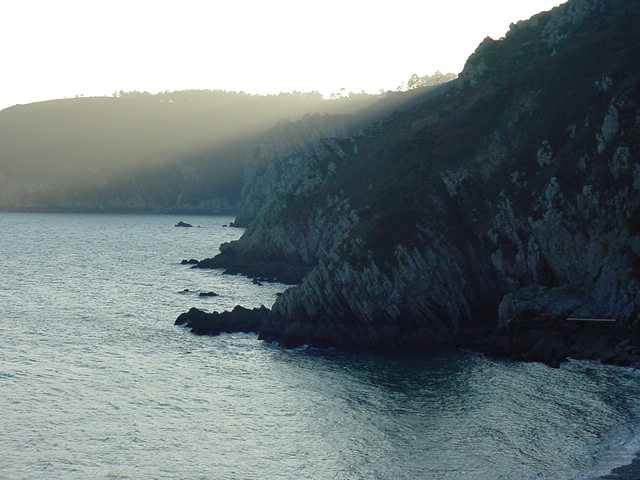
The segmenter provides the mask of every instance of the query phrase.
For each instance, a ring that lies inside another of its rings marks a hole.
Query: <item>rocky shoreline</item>
[[[504,329],[500,328],[485,332],[485,335],[464,339],[461,343],[462,347],[481,352],[500,358],[508,358],[515,361],[537,361],[556,368],[563,362],[571,358],[575,359],[594,360],[611,365],[640,368],[640,347],[637,342],[632,342],[624,331],[615,331],[614,327],[588,323],[573,324],[565,319],[559,319],[543,325],[539,325],[525,330]]]
[[[239,256],[226,252],[223,252],[216,256],[197,261],[192,268],[209,269],[224,269],[224,274],[242,274],[251,278],[272,282],[278,282],[291,285],[300,283],[313,267],[312,265],[307,265],[283,262],[276,260],[267,260],[255,257]]]
[[[544,363],[556,369],[569,358],[580,359],[599,360],[603,363],[611,365],[640,367],[640,347],[629,340],[629,336],[616,330],[615,325],[607,323],[572,322],[562,318],[524,327],[522,324],[517,331],[512,328],[476,330],[465,332],[451,347],[476,351],[497,358],[505,358],[517,361],[535,361]],[[197,335],[215,335],[238,332],[258,334],[260,339],[266,339],[267,335],[263,328],[271,311],[265,307],[248,309],[237,305],[231,312],[209,313],[193,308],[178,317],[174,324],[184,326]],[[640,476],[640,453],[631,463],[612,469],[610,473],[600,476],[595,480],[637,480]],[[296,347],[301,345],[290,344],[283,347]]]
[[[263,306],[251,310],[238,305],[231,311],[208,313],[193,307],[189,311],[182,314],[176,319],[174,325],[183,326],[190,328],[192,333],[199,335],[218,335],[222,333],[258,333],[261,322],[270,311]]]
[[[596,480],[636,480],[640,479],[640,452],[630,464],[625,465],[614,469],[608,474],[603,476],[598,477]]]
[[[437,345],[426,342],[407,343],[404,348],[420,350],[431,348],[449,347],[477,351],[493,357],[510,359],[516,361],[535,361],[557,368],[569,358],[600,361],[605,364],[640,368],[640,345],[628,332],[616,330],[615,325],[607,322],[571,321],[564,319],[556,319],[543,322],[523,322],[518,327],[469,329],[447,343]],[[195,335],[218,335],[222,333],[257,333],[260,339],[270,342],[276,341],[285,348],[295,348],[307,343],[320,348],[337,346],[345,348],[387,349],[392,347],[382,344],[317,344],[304,339],[280,338],[269,329],[269,317],[273,312],[265,307],[250,309],[238,305],[231,311],[207,313],[194,307],[177,317],[175,324],[190,328]]]

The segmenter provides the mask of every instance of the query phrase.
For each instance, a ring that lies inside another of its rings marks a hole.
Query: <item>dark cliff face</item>
[[[612,342],[624,338],[636,341],[640,308],[640,35],[640,3],[627,0],[575,0],[514,26],[503,41],[485,40],[470,58],[459,80],[447,91],[343,139],[340,155],[300,155],[295,168],[255,176],[263,191],[271,185],[274,201],[254,219],[242,240],[225,248],[261,258],[264,245],[275,246],[267,254],[272,261],[305,263],[310,271],[301,284],[279,297],[261,330],[261,337],[289,344],[305,343],[370,346],[482,343],[476,336],[501,331],[504,351],[514,347],[511,337],[529,332],[562,331],[567,317],[616,318],[608,333]],[[312,188],[277,190],[286,174],[301,182],[311,167],[331,172]],[[568,329],[557,342],[575,342],[576,329]],[[253,186],[245,189],[250,198]]]
[[[309,115],[297,122],[283,121],[264,137],[248,158],[245,183],[239,203],[235,226],[249,227],[240,241],[221,245],[219,256],[199,262],[199,268],[226,268],[229,273],[241,272],[253,276],[279,280],[288,283],[299,283],[319,261],[331,252],[358,221],[358,216],[341,190],[334,190],[360,146],[379,129],[378,122],[392,111],[404,111],[423,100],[433,97],[450,88],[450,84],[418,88],[411,91],[385,94],[378,103],[353,115]]]
[[[272,278],[289,283],[298,283],[340,240],[343,233],[356,222],[344,200],[332,197],[322,198],[322,205],[310,205],[309,199],[326,189],[337,171],[354,147],[349,138],[349,124],[352,119],[347,117],[317,115],[306,117],[297,123],[283,122],[253,153],[252,168],[247,171],[248,181],[244,188],[235,223],[238,227],[250,224],[241,241],[220,245],[221,252],[217,257],[200,261],[199,268],[226,267],[229,272],[241,272],[254,276]]]

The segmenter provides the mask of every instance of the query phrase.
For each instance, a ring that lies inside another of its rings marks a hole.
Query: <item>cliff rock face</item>
[[[350,139],[346,117],[314,115],[295,123],[284,122],[254,151],[235,224],[239,226],[250,225],[240,241],[220,245],[221,254],[214,258],[201,261],[199,267],[204,268],[226,267],[230,271],[240,271],[256,276],[279,279],[286,282],[297,283],[338,243],[344,234],[358,219],[346,200],[340,193],[328,196],[322,195],[336,173],[356,147]],[[310,202],[312,198],[319,198],[319,203]]]
[[[296,122],[281,121],[274,130],[267,135],[258,147],[253,150],[248,163],[246,179],[236,217],[237,226],[246,226],[253,220],[264,216],[286,196],[302,196],[311,189],[325,182],[327,175],[336,169],[336,165],[330,165],[331,158],[336,157],[341,158],[346,156],[337,140],[349,138],[347,118],[342,116],[313,115]]]
[[[222,255],[306,266],[303,282],[278,298],[260,333],[263,338],[289,344],[380,346],[452,344],[465,345],[511,354],[528,350],[533,357],[602,356],[607,349],[637,356],[640,304],[640,36],[640,3],[628,0],[575,0],[513,26],[503,41],[485,40],[471,57],[459,79],[449,90],[338,142],[335,128],[323,141],[321,128],[308,150],[291,149],[292,154],[274,153],[281,161],[262,164],[244,191],[242,222],[251,222],[241,241],[222,247]],[[567,324],[567,317],[614,318],[616,323],[583,328]]]

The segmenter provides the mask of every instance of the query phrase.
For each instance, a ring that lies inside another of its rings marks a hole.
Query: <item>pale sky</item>
[[[118,90],[158,91],[192,89],[218,89],[262,93],[317,90],[326,94],[344,89],[357,92],[394,89],[414,73],[425,75],[436,71],[458,73],[469,55],[486,35],[496,38],[503,36],[511,23],[558,5],[561,0],[396,0],[392,1],[328,0],[321,1],[289,0],[0,0],[0,109],[16,104],[78,95],[109,95]]]

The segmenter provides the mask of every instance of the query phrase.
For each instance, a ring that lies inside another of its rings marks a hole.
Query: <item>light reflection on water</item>
[[[254,335],[196,336],[172,325],[176,316],[192,306],[215,310],[272,303],[282,285],[255,286],[246,278],[177,265],[182,258],[202,258],[214,254],[219,243],[238,237],[240,230],[222,227],[231,217],[0,214],[0,247],[4,265],[0,289],[0,478],[34,478],[415,479],[468,480],[569,479],[581,471],[595,471],[594,462],[623,462],[636,437],[637,405],[640,383],[633,372],[577,362],[556,370],[537,364],[498,362],[479,355],[447,352],[392,354],[352,353],[335,350],[286,350],[258,341]],[[214,290],[222,296],[201,299],[196,292]],[[173,228],[179,219],[203,228]]]

